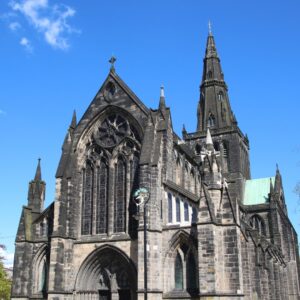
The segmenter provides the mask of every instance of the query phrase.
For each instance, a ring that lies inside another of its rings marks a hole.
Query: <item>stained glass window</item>
[[[94,173],[92,168],[90,164],[87,164],[87,165],[86,169],[84,173],[83,188],[83,192],[82,213],[82,233],[83,235],[87,235],[92,233],[92,213],[93,191],[93,179]]]
[[[139,186],[139,181],[138,183],[139,175],[139,168],[138,163],[139,165],[139,159],[137,155],[134,155],[133,158],[131,165],[131,181],[132,191],[135,191]]]
[[[107,206],[108,192],[107,194],[108,188],[108,167],[104,161],[102,160],[100,163],[100,167],[98,168],[97,189],[97,208],[96,225],[96,232],[97,234],[102,233],[106,233],[107,231]]]
[[[116,166],[115,173],[115,197],[114,218],[114,231],[117,232],[124,232],[125,230],[125,216],[126,194],[126,168],[125,163],[123,159],[119,158]]]
[[[189,220],[189,206],[187,202],[185,202],[184,205],[184,221],[188,222]]]
[[[176,222],[181,222],[180,206],[180,199],[178,198],[176,198]]]
[[[172,223],[172,194],[170,193],[168,193],[168,222],[171,223]]]
[[[179,290],[183,290],[183,267],[182,260],[179,253],[178,252],[175,261],[175,289]]]

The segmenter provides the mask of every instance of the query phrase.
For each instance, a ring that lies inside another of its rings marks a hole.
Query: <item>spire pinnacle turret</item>
[[[38,158],[38,164],[36,169],[35,178],[34,176],[34,181],[41,181],[42,179],[41,172],[41,168],[40,164],[41,158]]]
[[[70,128],[75,129],[75,128],[77,124],[76,110],[74,110],[73,113],[72,120],[70,126]]]
[[[42,179],[41,170],[41,162],[40,164],[41,159],[39,157],[34,179],[29,183],[28,196],[28,207],[30,207],[35,212],[40,212],[42,211],[44,207],[45,193],[45,188],[46,184],[45,183]]]
[[[213,145],[213,143],[211,135],[209,128],[207,130],[206,143],[207,147],[209,145]]]

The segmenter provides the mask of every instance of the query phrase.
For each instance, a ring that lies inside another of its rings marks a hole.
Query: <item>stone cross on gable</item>
[[[110,68],[113,72],[115,69],[114,64],[116,61],[116,57],[114,56],[112,56],[109,61],[110,65],[111,63],[111,68]]]

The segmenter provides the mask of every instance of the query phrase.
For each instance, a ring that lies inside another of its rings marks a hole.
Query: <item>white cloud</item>
[[[20,41],[20,45],[22,45],[25,49],[27,51],[30,53],[34,52],[33,51],[33,48],[30,42],[26,37],[22,37]]]
[[[20,23],[16,22],[10,22],[12,23],[8,23],[10,24],[8,25],[10,30],[15,31],[16,31],[21,28],[21,27]]]
[[[3,257],[3,263],[6,268],[10,268],[13,267],[14,253],[10,253],[8,252],[4,249],[0,248],[0,257]]]
[[[69,18],[74,16],[76,12],[73,8],[63,5],[49,5],[48,0],[23,0],[21,1],[11,1],[10,4],[11,7],[14,12],[18,12],[25,16],[28,21],[38,32],[42,33],[44,37],[46,42],[54,48],[65,50],[69,48],[69,42],[67,36],[69,34],[77,31],[69,25],[67,21]]]
[[[0,109],[0,115],[5,115],[6,113],[6,112]]]

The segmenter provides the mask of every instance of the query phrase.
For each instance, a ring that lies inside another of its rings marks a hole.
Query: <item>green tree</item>
[[[9,279],[4,268],[3,260],[4,258],[0,256],[0,300],[6,300],[10,299],[11,284],[11,280],[9,280]],[[5,250],[5,246],[0,244],[0,248]]]

